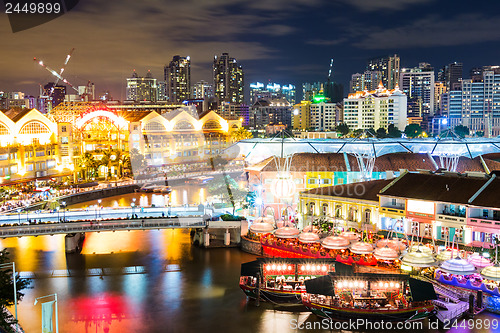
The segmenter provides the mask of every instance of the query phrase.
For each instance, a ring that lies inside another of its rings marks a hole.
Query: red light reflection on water
[[[85,327],[85,331],[90,328],[95,327],[95,331],[100,327],[104,333],[110,332],[110,328],[113,327],[113,331],[118,331],[116,325],[121,326],[125,323],[121,322],[131,318],[130,317],[129,303],[126,297],[120,295],[108,293],[102,293],[95,296],[83,296],[75,298],[69,303],[68,308],[71,315],[71,321],[76,322],[83,323]]]

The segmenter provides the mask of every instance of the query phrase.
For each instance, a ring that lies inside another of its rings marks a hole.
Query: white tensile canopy
[[[323,247],[327,248],[328,249],[346,249],[350,244],[349,240],[343,237],[337,236],[331,236],[324,238],[321,243],[322,243]]]

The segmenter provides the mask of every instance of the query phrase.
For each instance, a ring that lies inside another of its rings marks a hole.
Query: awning
[[[260,272],[260,263],[258,260],[254,260],[256,261],[253,261],[241,264],[241,276],[251,276],[256,277],[258,272],[259,274]]]
[[[312,294],[316,294],[328,296],[334,296],[334,290],[332,280],[329,274],[325,276],[319,277],[314,279],[308,280],[305,281],[306,291],[307,293]]]
[[[435,292],[433,284],[429,282],[416,279],[412,278],[409,278],[409,284],[413,301],[417,301],[434,300],[438,298]]]

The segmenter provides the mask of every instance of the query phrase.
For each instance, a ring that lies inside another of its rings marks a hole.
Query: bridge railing
[[[26,236],[43,235],[64,234],[82,232],[109,231],[124,230],[143,230],[169,228],[194,228],[205,227],[208,223],[200,217],[183,217],[179,218],[144,219],[130,220],[116,220],[75,222],[61,223],[51,223],[35,225],[25,225],[0,228],[0,238]]]

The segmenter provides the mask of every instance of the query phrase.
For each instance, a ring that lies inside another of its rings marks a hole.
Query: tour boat
[[[333,259],[308,259],[286,258],[260,258],[251,262],[241,264],[241,275],[239,284],[244,293],[250,298],[282,305],[287,304],[302,304],[301,294],[305,292],[304,281],[324,275],[331,271],[335,271],[336,264]]]
[[[412,278],[408,275],[398,274],[358,273],[350,272],[344,270],[343,272],[331,272],[324,276],[309,280],[305,282],[306,292],[302,294],[302,301],[305,307],[316,315],[333,320],[343,321],[360,319],[374,321],[402,321],[423,319],[431,314],[434,309],[431,300],[437,299],[432,283]]]
[[[278,229],[275,234],[263,232],[261,232],[262,237],[260,239],[264,256],[273,257],[325,259],[333,259],[339,262],[347,264],[355,264],[363,266],[378,266],[377,258],[372,253],[372,247],[368,243],[360,242],[355,242],[351,243],[348,238],[340,236],[330,236],[320,240],[318,236],[314,236],[312,232],[307,232],[299,234],[290,232],[286,233]],[[394,263],[398,256],[396,256],[392,262],[396,266]],[[352,238],[354,242],[356,238]],[[353,251],[352,246],[355,246]]]

